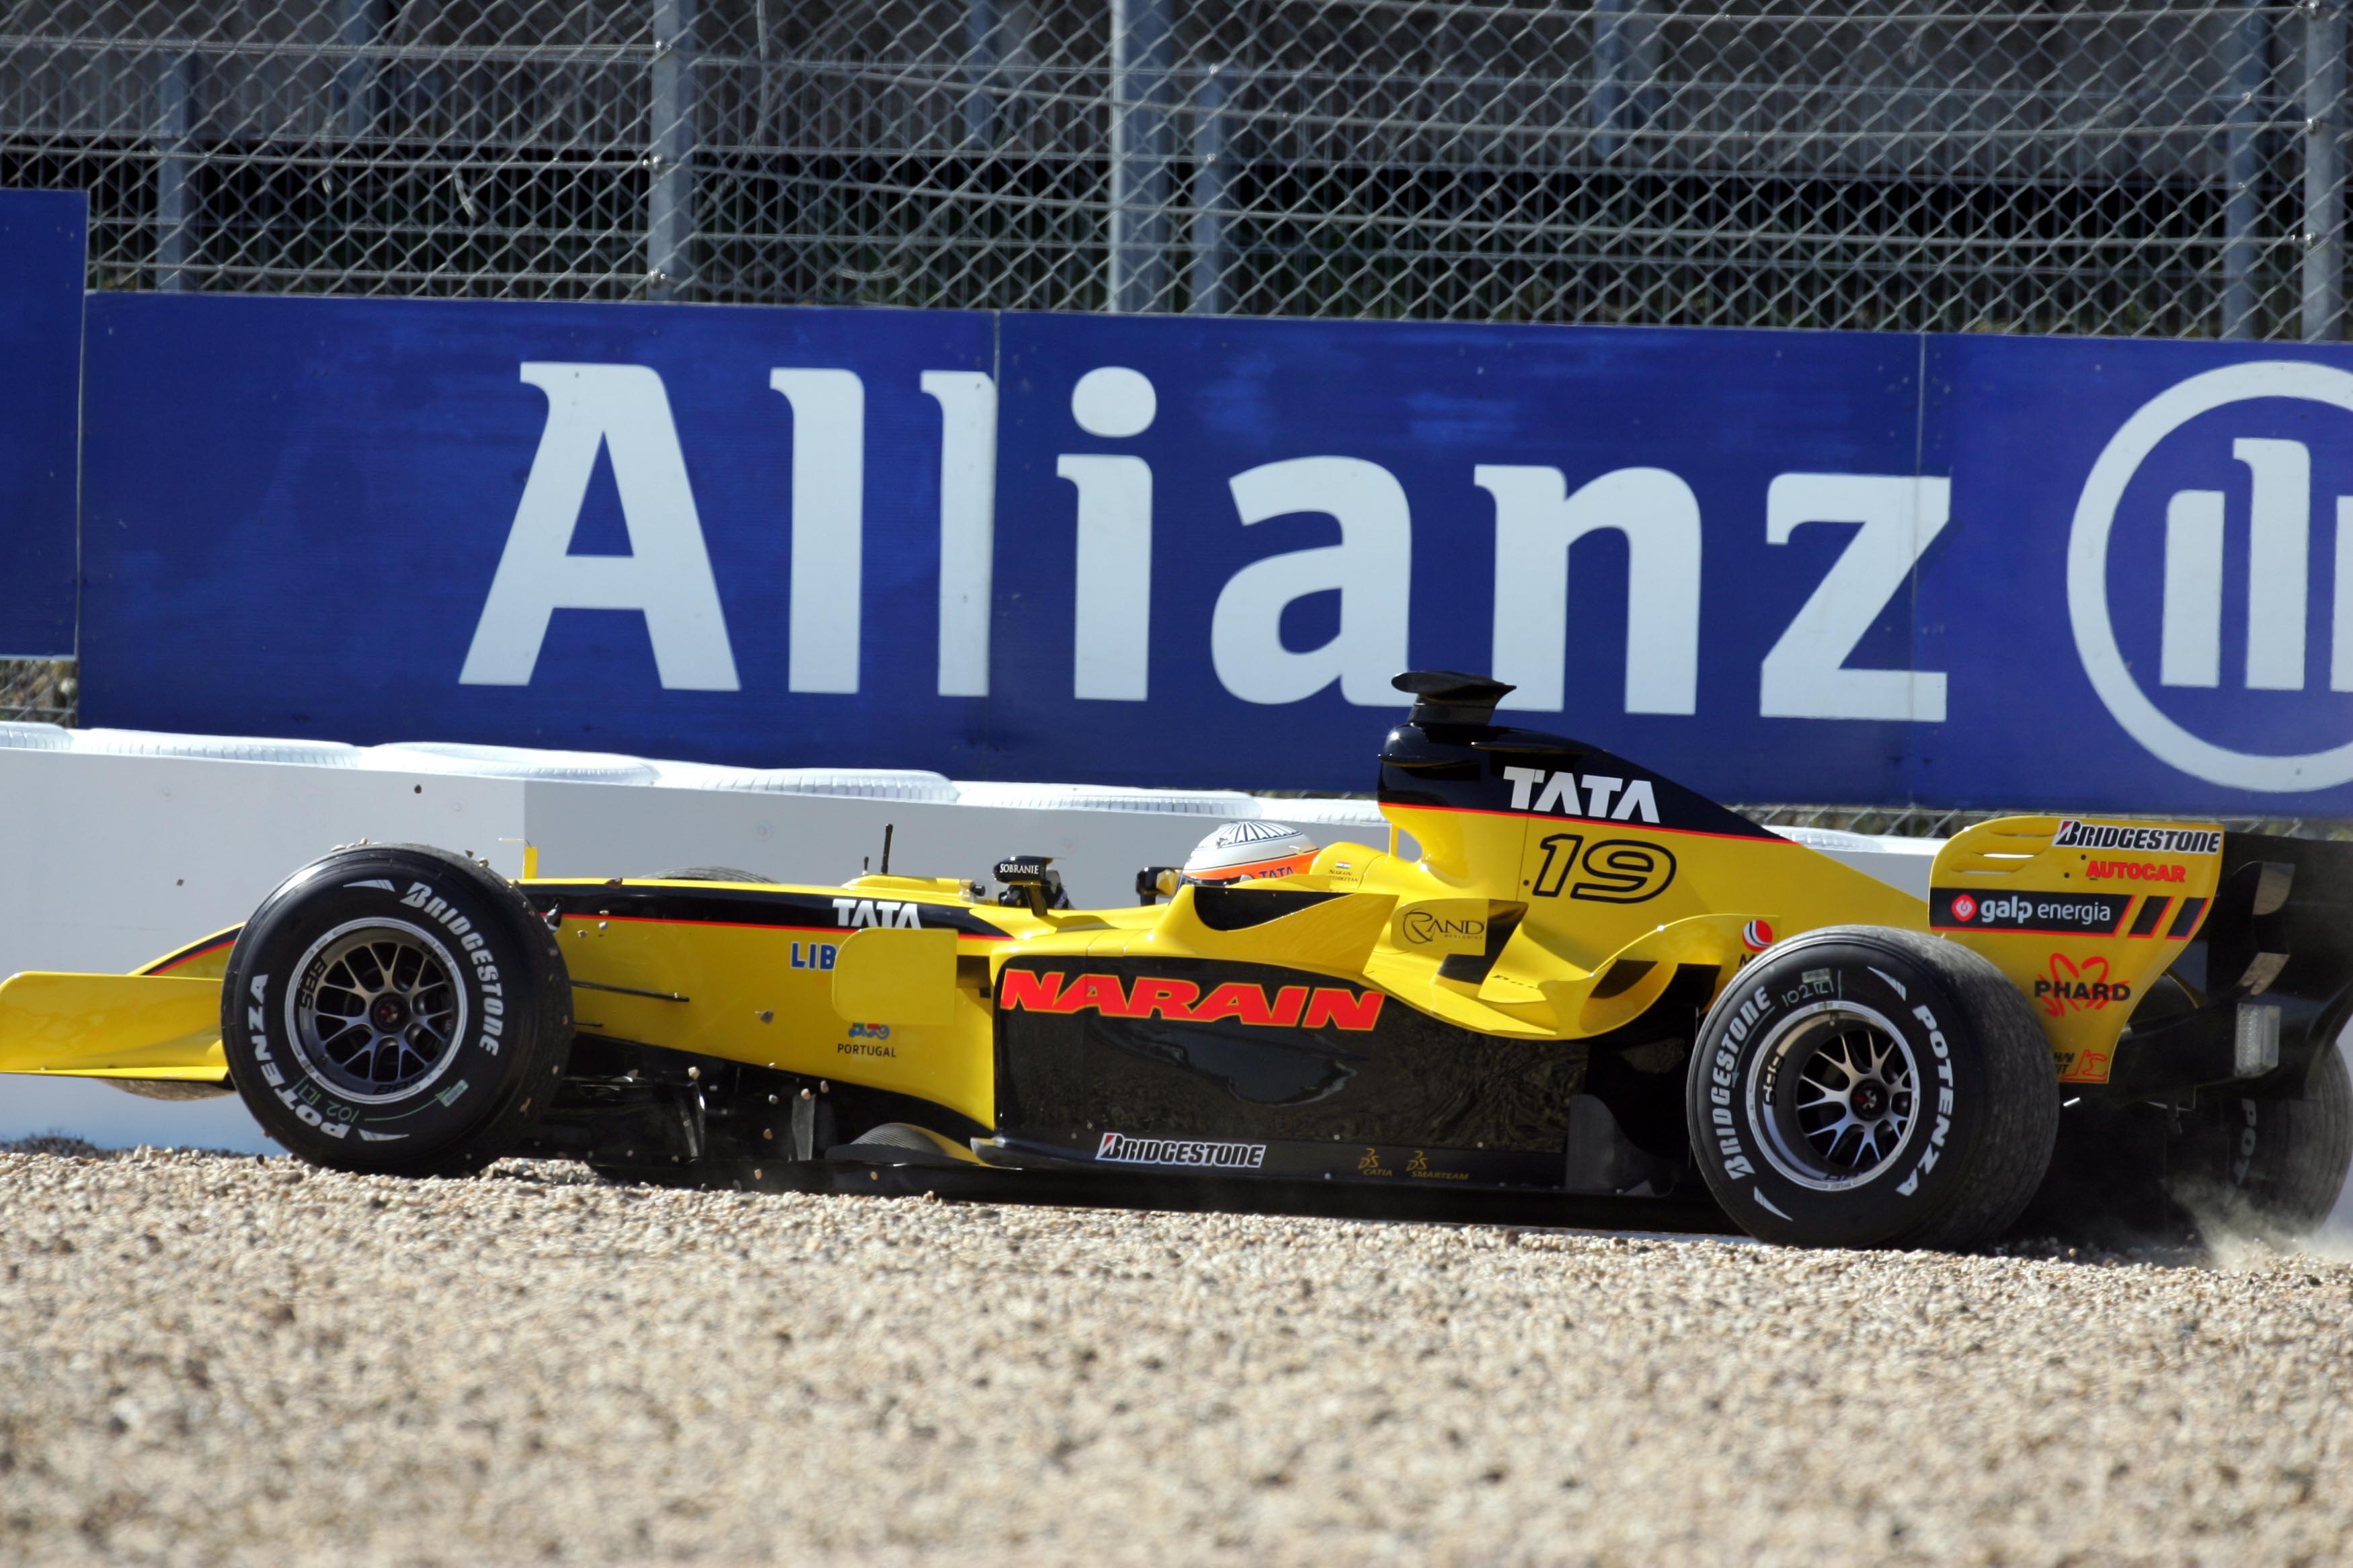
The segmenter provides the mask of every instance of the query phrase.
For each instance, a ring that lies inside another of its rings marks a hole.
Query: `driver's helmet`
[[[1221,883],[1250,878],[1281,878],[1306,872],[1311,867],[1319,847],[1303,832],[1285,824],[1262,819],[1225,822],[1194,848],[1181,871],[1184,882]]]

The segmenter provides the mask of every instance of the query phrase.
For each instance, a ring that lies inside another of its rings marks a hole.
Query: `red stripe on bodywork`
[[[227,936],[207,941],[173,954],[136,973],[144,975],[155,975],[206,954],[234,945],[237,939],[237,932]]]

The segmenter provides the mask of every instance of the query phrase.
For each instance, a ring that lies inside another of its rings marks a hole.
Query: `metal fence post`
[[[373,131],[377,112],[376,67],[366,51],[378,42],[385,22],[385,0],[341,0],[340,42],[350,51],[339,65],[336,76],[336,92],[346,138],[357,140]]]
[[[1628,93],[1627,123],[1629,132],[1650,128],[1662,113],[1665,98],[1661,78],[1662,19],[1653,12],[1645,13],[1645,0],[1630,0],[1629,13],[1620,28],[1626,37]],[[1631,149],[1638,154],[1655,150],[1637,142]]]
[[[649,173],[647,236],[647,294],[653,299],[677,298],[691,285],[693,220],[692,156],[696,137],[692,72],[695,52],[693,0],[654,0],[654,52],[651,68]]]
[[[160,56],[157,75],[157,140],[154,272],[154,287],[163,291],[182,291],[187,287],[188,256],[193,214],[191,179],[195,90],[196,59],[193,54]]]
[[[1227,281],[1230,258],[1225,220],[1231,178],[1228,162],[1227,87],[1220,66],[1211,64],[1202,74],[1194,97],[1193,147],[1194,163],[1190,241],[1191,261],[1187,306],[1189,313],[1221,314],[1228,309]]]
[[[965,139],[976,147],[992,147],[997,140],[997,33],[999,26],[998,0],[966,0],[965,16],[966,94],[963,107]]]
[[[2229,31],[2227,77],[2224,237],[2221,255],[2223,279],[2221,336],[2229,340],[2257,336],[2256,270],[2259,258],[2260,195],[2262,100],[2266,85],[2271,23],[2263,0],[2242,0],[2242,13]]]
[[[1631,55],[1627,21],[1630,0],[1595,0],[1592,12],[1593,79],[1588,101],[1588,121],[1595,155],[1602,160],[1615,157],[1623,147],[1629,105],[1628,75]]]
[[[2341,334],[2345,165],[2343,102],[2346,79],[2346,36],[2343,0],[2306,0],[2304,50],[2304,255],[2302,268],[2302,337],[2307,341],[2334,341]]]
[[[1173,50],[1169,0],[1112,0],[1110,92],[1111,193],[1108,307],[1113,312],[1145,312],[1162,307],[1168,282],[1167,215],[1170,169],[1168,83]]]

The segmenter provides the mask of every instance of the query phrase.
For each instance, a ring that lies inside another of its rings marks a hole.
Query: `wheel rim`
[[[1906,1150],[1919,1125],[1920,1073],[1910,1042],[1882,1014],[1850,1002],[1821,1002],[1796,1011],[1782,1019],[1759,1049],[1748,1085],[1749,1120],[1759,1134],[1767,1161],[1787,1178],[1816,1190],[1837,1191],[1862,1185],[1885,1173]]]
[[[467,1003],[451,954],[431,933],[403,921],[371,920],[341,925],[316,940],[296,968],[300,980],[288,998],[289,1031],[296,1054],[313,1077],[343,1097],[367,1103],[406,1099],[438,1080],[455,1060],[466,1029]]]

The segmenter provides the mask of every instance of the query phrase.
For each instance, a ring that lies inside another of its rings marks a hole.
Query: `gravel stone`
[[[478,1180],[415,1183],[322,1173],[285,1160],[143,1151],[109,1157],[66,1149],[0,1155],[0,1562],[1165,1562],[1343,1563],[2280,1562],[2341,1559],[2353,1534],[2353,1265],[2313,1254],[1947,1256],[1800,1252],[1735,1241],[1232,1215],[1162,1215],[853,1197],[680,1192],[602,1184],[574,1165],[507,1162]]]

